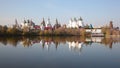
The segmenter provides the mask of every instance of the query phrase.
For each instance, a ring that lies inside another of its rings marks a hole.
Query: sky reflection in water
[[[81,68],[79,67],[86,68],[86,67],[89,68],[94,67],[99,68],[97,67],[104,68],[102,67],[107,68],[119,68],[120,66],[120,38],[113,38],[95,37],[90,38],[76,37],[8,37],[10,38],[1,37],[0,40],[0,68],[27,68],[25,67],[34,68],[66,68],[70,67],[75,68]]]

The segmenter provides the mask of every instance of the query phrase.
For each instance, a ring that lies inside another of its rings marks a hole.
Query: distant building
[[[77,28],[84,27],[83,19],[81,17],[77,20],[76,18],[70,20],[68,26],[67,24],[67,28]]]
[[[95,28],[91,29],[85,29],[86,34],[87,33],[90,33],[92,37],[93,36],[104,36],[103,32],[102,34],[102,29],[100,28]]]
[[[48,20],[46,24],[45,29],[52,29],[52,27],[49,17]]]
[[[45,24],[45,21],[43,17],[43,21],[42,21],[40,26],[41,30],[45,30],[52,29],[52,27],[49,17],[48,20]]]
[[[37,30],[41,28],[40,27],[39,25],[35,25],[34,28],[35,29]]]
[[[56,18],[56,23],[53,28],[56,29],[62,26],[59,24],[57,19]]]
[[[34,29],[35,24],[32,20],[28,20],[26,21],[25,19],[23,23],[21,23],[21,27],[23,30],[25,26],[26,27],[30,29]]]
[[[46,25],[45,22],[44,17],[43,20],[40,25],[41,30],[44,30]]]

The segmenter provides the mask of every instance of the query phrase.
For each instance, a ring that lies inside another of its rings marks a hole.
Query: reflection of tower
[[[50,42],[45,42],[45,45],[48,51],[49,51],[50,46]]]
[[[49,46],[47,42],[45,42],[45,43],[47,50],[49,50]]]
[[[41,43],[44,50],[45,45],[45,41],[43,40],[41,40]]]
[[[55,42],[55,46],[56,50],[57,50],[59,43],[57,42]]]
[[[49,51],[50,46],[51,42],[47,41],[47,43],[45,40],[41,40],[40,44],[42,44],[42,48],[44,49],[45,48]]]
[[[110,42],[109,48],[113,49],[112,48],[112,46],[113,42],[114,41]]]

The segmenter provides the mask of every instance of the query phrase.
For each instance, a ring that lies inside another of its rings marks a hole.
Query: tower
[[[15,24],[18,24],[17,19],[15,19]]]
[[[46,24],[46,27],[51,27],[50,19],[48,17],[48,20]]]
[[[109,26],[112,30],[113,28],[113,23],[114,22],[110,21]]]
[[[41,30],[44,30],[45,26],[45,22],[43,17],[43,21],[41,23]]]
[[[16,18],[15,20],[15,27],[18,28],[19,26]]]
[[[43,21],[41,23],[42,26],[45,26],[45,21],[43,17]]]
[[[80,17],[77,22],[79,27],[84,27],[83,21],[84,20]]]

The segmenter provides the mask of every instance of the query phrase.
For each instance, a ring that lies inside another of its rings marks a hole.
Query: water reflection
[[[82,47],[84,44],[85,43],[81,42],[76,41],[78,42],[72,41],[74,42],[68,42],[69,48],[71,50],[79,52],[80,51],[81,53],[82,49]]]
[[[97,37],[91,37],[87,38],[83,37],[75,37],[77,36],[73,37],[75,36],[69,37],[42,37],[36,36],[32,37],[0,37],[0,43],[1,43],[6,46],[7,45],[11,45],[15,47],[17,47],[18,44],[20,44],[24,46],[24,47],[28,47],[32,46],[37,43],[38,44],[40,44],[44,50],[45,46],[49,51],[50,46],[52,46],[54,44],[57,51],[58,46],[62,43],[65,44],[67,44],[70,50],[77,51],[81,51],[81,50],[83,46],[87,46],[92,44],[94,43],[105,44],[103,45],[110,47],[108,48],[112,48],[112,45],[116,43],[119,43],[120,42],[120,38],[116,37],[118,38],[114,38],[110,37],[112,38]]]

